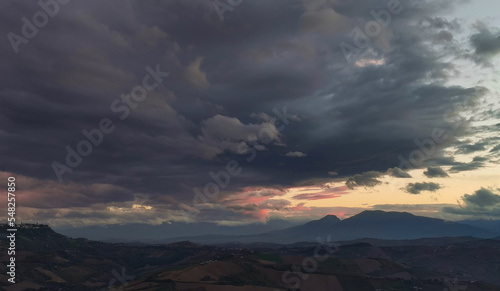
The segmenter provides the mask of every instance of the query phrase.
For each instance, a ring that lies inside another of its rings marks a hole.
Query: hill
[[[449,239],[431,239],[432,245],[419,245],[420,241],[402,242],[390,241],[391,246],[378,246],[365,242],[346,242],[341,245],[309,243],[282,246],[266,244],[249,249],[239,243],[229,247],[204,246],[188,242],[163,245],[113,244],[71,238],[58,234],[48,227],[34,228],[19,228],[16,235],[18,239],[18,282],[14,285],[6,284],[6,276],[0,274],[0,289],[9,291],[16,290],[44,290],[77,291],[81,290],[164,291],[271,291],[296,289],[321,291],[398,290],[500,290],[500,241],[468,238]],[[340,224],[333,216],[307,225],[312,227],[324,224]],[[0,253],[6,254],[7,243],[4,239],[0,243]],[[6,234],[7,226],[0,226],[0,235]],[[5,263],[0,270],[5,274]]]

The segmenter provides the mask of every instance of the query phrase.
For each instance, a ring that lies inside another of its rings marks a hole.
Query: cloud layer
[[[54,219],[64,209],[66,217],[114,217],[129,210],[147,215],[154,213],[166,220],[179,216],[179,206],[192,208],[195,189],[202,189],[233,160],[242,170],[240,174],[230,176],[227,185],[197,213],[199,220],[262,219],[272,211],[306,211],[303,203],[281,198],[287,188],[299,185],[318,185],[329,179],[345,183],[346,187],[296,195],[294,199],[311,200],[334,198],[356,188],[383,185],[381,177],[411,178],[398,157],[413,157],[416,150],[428,148],[435,128],[447,133],[447,139],[434,145],[431,153],[423,152],[424,160],[443,158],[446,149],[456,145],[457,139],[472,136],[471,121],[461,115],[475,111],[490,91],[485,84],[454,86],[451,81],[461,75],[453,58],[489,63],[500,51],[497,31],[480,22],[467,32],[458,20],[446,19],[441,16],[461,4],[446,0],[415,2],[401,0],[401,13],[391,15],[391,22],[347,61],[340,43],[355,45],[361,41],[353,32],[373,19],[373,13],[388,9],[386,1],[294,1],[247,0],[220,18],[209,1],[91,1],[62,4],[58,13],[28,41],[15,45],[17,53],[8,39],[0,42],[0,52],[2,56],[0,100],[1,172],[20,177],[27,192],[24,204],[45,219]],[[63,175],[64,182],[60,184],[51,166],[54,161],[67,166],[68,146],[77,152],[79,142],[88,139],[82,132],[98,128],[102,118],[109,118],[116,128],[75,167]],[[23,16],[29,19],[42,8],[35,2],[20,3],[11,1],[2,13],[3,24],[0,33],[23,36]],[[140,103],[130,98],[136,86],[143,86],[146,76],[157,77],[148,67],[169,73]],[[459,153],[497,152],[498,144],[460,146]],[[451,165],[450,173],[481,168],[487,161]],[[449,176],[439,165],[431,165],[424,174],[431,178]],[[436,191],[434,183],[417,184],[410,187],[409,192]],[[459,34],[468,35],[465,43],[471,50],[465,53],[456,42]]]

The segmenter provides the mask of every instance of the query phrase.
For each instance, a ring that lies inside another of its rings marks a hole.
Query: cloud
[[[471,136],[469,119],[458,122],[442,119],[446,112],[458,104],[467,104],[454,112],[458,115],[476,109],[480,99],[490,93],[486,87],[471,85],[452,86],[457,71],[463,71],[456,60],[460,55],[453,46],[469,45],[456,37],[448,43],[449,33],[459,32],[454,21],[441,19],[442,15],[461,4],[451,1],[425,1],[418,5],[408,5],[359,57],[349,65],[339,47],[342,42],[354,43],[350,30],[373,19],[368,11],[381,9],[380,1],[306,1],[304,11],[291,11],[288,1],[253,0],[244,2],[247,8],[225,13],[232,16],[221,22],[209,1],[183,1],[143,2],[125,0],[121,2],[78,1],[72,3],[73,9],[60,9],[56,22],[46,26],[27,44],[21,44],[17,56],[8,41],[0,42],[0,53],[5,57],[0,68],[0,161],[0,170],[47,183],[41,186],[43,194],[31,193],[33,212],[54,222],[57,211],[45,207],[57,206],[64,219],[85,222],[141,220],[155,222],[180,215],[177,205],[192,206],[194,188],[201,189],[212,180],[209,174],[223,172],[228,161],[235,160],[244,168],[243,174],[233,177],[217,198],[210,202],[212,208],[200,211],[198,219],[212,220],[261,218],[270,209],[253,209],[271,197],[250,189],[284,189],[320,179],[348,180],[349,187],[371,187],[380,183],[377,178],[390,168],[401,167],[397,156],[408,157],[415,149],[415,139],[422,140],[438,127],[452,136]],[[110,118],[116,127],[72,173],[65,175],[65,184],[59,184],[50,166],[53,161],[65,162],[67,145],[73,148],[85,137],[81,131],[96,129],[101,118]],[[112,103],[127,97],[133,87],[143,84],[147,66],[157,67],[170,75],[140,103],[134,102],[127,118],[123,120],[110,108]],[[12,31],[21,34],[19,19],[40,9],[36,1],[21,5],[10,5],[0,30],[4,36]],[[283,159],[285,144],[301,150],[307,158]],[[456,145],[451,140],[436,146],[428,161],[442,157],[442,151]],[[58,197],[37,204],[51,186]],[[130,214],[134,204],[153,206],[153,210],[135,209],[136,217]],[[260,143],[258,135],[264,129],[270,143]],[[232,205],[248,206],[252,211],[225,209]],[[481,55],[488,58],[483,42],[476,42]],[[255,151],[258,156],[250,164],[246,159]],[[99,210],[92,209],[100,199],[105,202]],[[444,45],[435,43],[435,35],[442,37]],[[392,170],[391,175],[407,176],[398,170]]]
[[[484,217],[500,217],[500,195],[489,189],[482,188],[478,190],[473,194],[465,194],[462,198],[464,205],[459,207],[444,207],[443,210],[445,212],[460,215],[466,215]]]
[[[7,180],[7,178],[12,176],[16,178],[17,190],[23,193],[16,198],[24,207],[31,208],[47,209],[54,208],[63,208],[91,207],[108,203],[115,203],[130,202],[135,200],[134,192],[116,185],[101,183],[96,183],[85,185],[74,183],[59,184],[57,181],[48,181],[0,171],[0,178]]]
[[[475,206],[483,208],[493,206],[500,204],[500,195],[494,193],[490,190],[482,188],[471,195],[467,194],[466,193],[463,197],[464,202],[468,205]]]
[[[436,34],[435,33],[434,39],[438,42],[444,42],[442,41],[451,42],[453,39],[453,34],[448,31],[444,31],[444,30]]]
[[[306,12],[302,16],[300,22],[301,29],[306,32],[316,32],[326,34],[333,34],[349,30],[350,26],[349,24],[350,22],[348,18],[338,13],[332,8],[325,8],[315,9],[315,7],[308,6]]]
[[[291,202],[285,199],[268,199],[263,203],[259,205],[259,208],[262,209],[266,209],[280,211],[287,209],[291,204]]]
[[[388,175],[393,176],[391,177],[402,178],[411,178],[412,176],[408,173],[397,167],[393,168],[389,168],[386,173]]]
[[[305,204],[307,203],[302,202],[304,203],[299,203],[295,206],[290,208],[292,209],[291,210],[295,211],[310,210],[312,209],[308,207],[305,207]]]
[[[455,172],[468,171],[475,170],[484,166],[483,158],[479,157],[478,159],[476,156],[472,162],[466,163],[460,163],[458,162],[453,165],[449,170],[451,172]]]
[[[446,156],[439,156],[441,157],[436,157],[429,159],[424,162],[424,165],[429,166],[445,166],[454,165],[456,162],[454,157],[452,156],[444,157]]]
[[[491,31],[483,22],[479,22],[475,24],[477,32],[470,37],[470,41],[475,50],[475,56],[477,61],[482,63],[486,62],[490,59],[497,55],[500,51],[500,34],[491,32]]]
[[[449,176],[442,168],[438,167],[428,167],[426,171],[423,172],[424,175],[430,178],[439,177],[449,177]]]
[[[212,145],[218,148],[222,151],[229,151],[235,154],[246,154],[251,145],[249,144],[258,143],[260,139],[266,143],[271,142],[275,144],[281,144],[280,134],[276,127],[271,123],[266,122],[259,124],[243,124],[241,121],[234,117],[223,116],[218,114],[202,122],[201,136],[198,138],[204,142],[204,143]],[[259,150],[266,149],[261,145],[256,145],[255,148]]]
[[[425,20],[429,26],[437,29],[441,29],[458,30],[461,28],[460,22],[456,19],[452,20],[447,20],[446,18],[440,17],[426,17]]]
[[[442,187],[439,184],[430,182],[418,182],[416,183],[410,183],[405,187],[405,191],[412,194],[420,194],[422,190],[423,191],[427,191],[434,192]]]
[[[375,178],[381,177],[381,173],[374,171],[369,171],[361,174],[357,174],[352,177],[351,177],[346,181],[346,185],[349,189],[353,189],[359,186],[368,187],[373,187],[377,185],[383,183]]]
[[[458,146],[458,151],[457,149],[456,154],[466,154],[473,153],[473,152],[486,150],[485,145],[488,145],[485,143],[478,143],[476,144],[466,144]]]
[[[468,163],[459,162],[455,161],[454,157],[443,157],[430,159],[424,162],[425,165],[438,166],[451,166],[449,171],[454,173],[464,171],[469,171],[474,170],[480,168],[484,166],[486,161],[488,161],[488,158],[479,156],[477,156],[472,159],[472,161]],[[434,170],[428,171],[425,171],[432,175],[427,177],[434,177],[433,174],[438,175],[435,177],[446,177],[443,174],[444,170],[438,170]]]
[[[285,154],[285,156],[290,157],[298,157],[298,158],[307,156],[307,154],[305,154],[299,151],[295,151],[293,152],[289,152]]]
[[[328,199],[340,197],[343,193],[344,194],[348,193],[348,187],[344,186],[339,186],[341,187],[336,187],[327,189],[319,192],[313,193],[305,193],[296,195],[292,197],[293,199],[302,200],[315,200]]]
[[[497,145],[490,150],[490,152],[500,152],[500,144]]]
[[[201,71],[201,65],[203,61],[204,57],[197,57],[196,59],[185,68],[183,72],[183,76],[187,82],[193,86],[203,89],[206,89],[210,87],[210,85],[206,77],[205,73]]]

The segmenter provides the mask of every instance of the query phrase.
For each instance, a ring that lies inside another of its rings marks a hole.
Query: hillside
[[[171,291],[217,290],[266,291],[288,290],[295,288],[306,291],[411,290],[442,290],[446,288],[457,288],[461,290],[500,290],[500,240],[434,238],[434,245],[415,245],[417,241],[411,242],[409,247],[407,242],[390,241],[391,246],[381,247],[365,242],[318,245],[314,243],[275,246],[271,249],[264,246],[248,249],[241,245],[221,247],[199,245],[189,242],[181,242],[165,245],[110,244],[78,239],[72,239],[56,233],[49,227],[18,230],[19,249],[15,256],[19,259],[18,279],[16,285],[6,285],[5,275],[0,275],[3,290],[76,290]],[[1,254],[6,254],[6,242],[2,239],[0,247]],[[5,234],[6,226],[1,226],[0,233]],[[6,274],[4,264],[1,273]],[[335,221],[334,217],[325,219]]]

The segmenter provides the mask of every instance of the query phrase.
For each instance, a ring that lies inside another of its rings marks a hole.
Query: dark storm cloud
[[[456,162],[454,158],[455,157],[451,157],[441,156],[439,157],[437,157],[426,160],[425,163],[426,166],[443,166],[454,165]]]
[[[439,42],[444,41],[445,41],[449,42],[453,40],[453,34],[448,31],[444,31],[444,30],[436,34],[435,33],[434,39]]]
[[[377,185],[383,183],[380,181],[376,179],[381,176],[381,173],[374,171],[368,171],[370,172],[365,172],[361,174],[357,174],[352,177],[351,177],[346,181],[346,185],[349,189],[353,189],[359,186],[368,187],[373,187]]]
[[[490,158],[480,156],[476,156],[471,161],[467,163],[455,161],[454,157],[442,157],[430,159],[424,162],[425,165],[430,166],[424,173],[427,177],[446,177],[447,173],[438,166],[451,166],[449,170],[451,172],[471,171],[485,166],[485,164]],[[471,147],[467,146],[458,146],[466,152],[458,150],[462,153],[470,153],[475,152],[477,148],[478,150],[484,146],[471,145]]]
[[[492,32],[490,28],[486,26],[487,25],[478,21],[475,26],[477,33],[476,33],[470,37],[470,41],[473,46],[475,50],[475,58],[477,62],[483,63],[487,63],[489,59],[497,55],[500,51],[500,34],[498,33]]]
[[[480,143],[472,144],[467,144],[459,145],[456,154],[467,154],[472,153],[478,151],[482,151],[486,149],[485,147],[487,144],[488,143],[481,142]]]
[[[432,27],[438,29],[446,29],[454,31],[458,30],[462,27],[461,26],[460,22],[456,19],[452,20],[451,21],[442,17],[426,17],[424,21],[423,22]]]
[[[449,169],[450,172],[454,172],[469,171],[474,170],[480,168],[484,166],[484,162],[480,160],[474,160],[468,163],[457,163]]]
[[[479,156],[477,156],[473,158],[473,161],[476,162],[484,162],[488,161],[488,158]]]
[[[468,194],[464,195],[464,202],[469,205],[480,207],[485,207],[494,206],[498,204],[500,204],[500,195],[494,193],[490,190],[488,190],[483,188],[480,190],[476,191],[476,193],[471,195]]]
[[[434,192],[441,188],[441,187],[438,183],[426,182],[418,182],[416,183],[410,183],[405,187],[405,191],[412,194],[419,194],[423,191],[427,191]]]
[[[460,31],[461,25],[459,21],[455,19],[451,21],[441,17],[426,17],[422,22],[422,26],[434,32],[432,38],[436,43],[445,42],[451,42],[454,38],[453,33]]]
[[[194,187],[201,189],[233,159],[243,168],[241,174],[234,176],[213,203],[221,202],[230,195],[244,191],[245,187],[265,187],[277,189],[331,177],[328,172],[339,173],[335,178],[348,180],[348,187],[379,185],[377,177],[391,167],[393,176],[406,178],[405,172],[394,169],[400,166],[399,155],[406,157],[419,147],[414,140],[424,141],[437,127],[451,134],[450,141],[438,145],[428,158],[439,157],[442,149],[450,146],[455,136],[468,134],[466,130],[454,128],[456,121],[442,118],[455,104],[466,104],[463,110],[473,109],[479,99],[489,92],[484,87],[445,86],[455,66],[441,56],[454,50],[435,50],[427,42],[444,30],[460,30],[453,23],[438,19],[438,14],[453,8],[452,1],[415,2],[402,0],[403,12],[393,16],[390,25],[349,65],[338,45],[343,41],[353,43],[351,29],[372,19],[371,9],[378,11],[387,7],[386,1],[325,1],[324,5],[306,5],[305,10],[291,9],[289,1],[245,1],[231,12],[226,12],[222,23],[209,1],[98,1],[72,2],[60,8],[60,12],[15,54],[8,40],[0,41],[0,53],[3,57],[0,69],[0,124],[2,171],[30,177],[52,186],[57,179],[50,165],[54,161],[65,162],[67,144],[73,148],[84,138],[82,131],[97,128],[102,118],[110,118],[116,127],[72,173],[66,173],[63,180],[71,185],[113,185],[108,194],[102,193],[104,202],[129,202],[141,195],[145,202],[157,205],[166,211],[179,202],[192,205]],[[158,66],[170,75],[122,120],[110,109],[113,102],[142,83],[148,67]],[[34,2],[12,2],[2,14],[1,34],[12,32],[22,35],[22,16],[30,18],[40,7]],[[244,210],[225,210],[221,207],[200,212],[200,219],[231,217],[237,219],[244,217]],[[61,200],[60,206],[93,205],[100,201],[94,197],[102,192],[92,189],[78,192],[83,196],[73,202]],[[263,128],[268,130],[270,140],[265,144],[255,137]],[[478,47],[483,56],[488,50],[479,36]],[[319,16],[312,21],[305,19],[312,14]],[[424,26],[428,34],[419,33]],[[309,16],[300,18],[306,10]]]
[[[408,173],[397,167],[393,168],[388,169],[386,173],[391,176],[398,178],[411,178],[412,176]]]
[[[463,215],[477,216],[481,216],[500,217],[500,195],[489,189],[482,188],[478,190],[473,194],[464,194],[463,199],[464,205],[461,205],[461,207],[444,207],[442,211],[454,214]]]
[[[500,152],[500,144],[498,145],[497,145],[490,150],[490,152]]]
[[[442,168],[438,167],[429,167],[422,173],[426,176],[430,178],[439,177],[449,177],[449,176]]]

